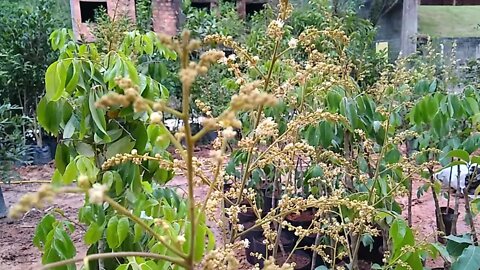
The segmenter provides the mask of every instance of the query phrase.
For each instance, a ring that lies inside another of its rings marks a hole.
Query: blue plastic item
[[[0,187],[0,218],[5,218],[7,215],[7,209],[4,199],[1,186]]]

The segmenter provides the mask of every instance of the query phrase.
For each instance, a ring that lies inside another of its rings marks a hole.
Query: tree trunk
[[[418,6],[418,0],[404,0],[403,3],[402,21],[401,42],[401,52],[402,56],[407,56],[415,53],[416,49],[416,36],[418,28],[418,14],[417,10]]]

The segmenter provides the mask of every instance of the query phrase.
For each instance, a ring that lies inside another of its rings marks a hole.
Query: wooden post
[[[403,0],[402,24],[401,37],[401,52],[402,56],[407,56],[412,54],[416,52],[416,36],[418,28],[418,0]]]
[[[4,199],[1,186],[0,187],[0,218],[5,218],[7,215],[7,209]]]

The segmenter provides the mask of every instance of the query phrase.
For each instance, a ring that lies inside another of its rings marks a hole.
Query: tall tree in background
[[[55,28],[66,27],[70,24],[70,16],[68,3],[64,0],[41,0],[39,1],[0,1],[0,50],[0,101],[7,100],[11,103],[21,106],[25,115],[32,115],[35,110],[37,99],[44,91],[44,73],[49,64],[55,60],[55,54],[51,51],[48,41],[49,35]]]

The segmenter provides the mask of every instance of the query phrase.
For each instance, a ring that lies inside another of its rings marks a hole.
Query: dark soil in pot
[[[309,227],[313,220],[315,216],[315,210],[311,208],[296,214],[298,213],[292,213],[288,215],[284,218],[294,226],[300,226],[305,229]]]
[[[277,254],[276,260],[276,264],[280,266],[284,264],[285,262],[290,263],[295,262],[295,265],[296,264],[294,269],[299,270],[309,270],[311,267],[311,257],[305,252],[298,250],[291,255],[287,262],[288,255],[289,257],[290,252],[286,252],[285,254]]]
[[[454,209],[449,207],[447,210],[447,207],[440,207],[441,214],[443,222],[445,226],[445,233],[447,236],[451,234],[452,226],[455,219],[455,211]],[[439,223],[437,218],[436,217],[437,223],[437,229],[439,227],[438,225]]]

